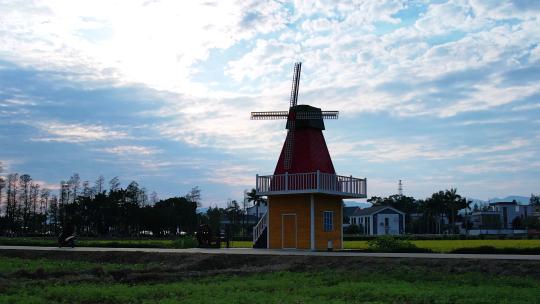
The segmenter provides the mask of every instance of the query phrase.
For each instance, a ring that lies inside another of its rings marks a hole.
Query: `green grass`
[[[436,252],[449,252],[456,249],[461,248],[471,248],[483,246],[491,246],[495,248],[501,249],[506,248],[517,248],[521,249],[528,248],[540,248],[540,239],[533,239],[529,240],[525,239],[521,239],[519,240],[423,240],[413,241],[414,244],[421,248],[429,248]]]
[[[251,241],[231,241],[230,243],[230,247],[233,248],[252,248],[253,246],[253,242]],[[226,247],[226,243],[222,243],[222,247]]]
[[[411,272],[398,271],[382,274],[353,271],[343,272],[320,271],[318,272],[281,272],[260,274],[245,276],[216,277],[155,284],[114,284],[92,283],[53,284],[46,282],[22,282],[13,284],[4,290],[0,296],[0,303],[195,303],[442,303],[536,303],[540,297],[540,282],[530,278],[504,277],[492,277],[476,273],[460,274]]]
[[[83,238],[76,240],[76,246],[81,247],[117,247],[140,248],[191,248],[197,245],[196,240],[190,237],[184,237],[186,238],[170,239],[97,239]],[[57,238],[49,238],[15,237],[17,238],[0,237],[0,245],[36,246],[57,246]]]
[[[128,265],[124,264],[106,263],[96,263],[72,260],[55,260],[40,258],[42,259],[28,259],[0,256],[0,273],[11,273],[17,271],[35,272],[36,270],[40,269],[47,272],[80,271],[92,270],[98,267],[106,271],[124,269],[127,267],[134,269],[142,269],[154,266],[154,264],[132,264]]]
[[[474,248],[484,246],[491,246],[498,249],[509,248],[516,248],[520,249],[531,248],[540,248],[540,239],[521,239],[519,240],[412,240],[411,242],[420,248],[430,249],[435,252],[444,253],[450,252],[453,250],[461,248]],[[345,249],[357,249],[364,250],[368,248],[368,245],[367,241],[345,241],[344,244]]]
[[[368,241],[344,241],[343,246],[344,244],[344,249],[359,249],[364,250],[368,249]]]

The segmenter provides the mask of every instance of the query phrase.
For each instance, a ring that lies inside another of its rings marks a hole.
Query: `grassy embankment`
[[[540,239],[507,239],[505,240],[493,239],[487,240],[413,240],[410,242],[418,247],[428,249],[438,253],[446,253],[458,250],[470,248],[478,248],[484,246],[489,246],[498,249],[525,249],[538,250],[540,253]],[[81,239],[77,241],[77,247],[123,247],[156,248],[184,248],[196,246],[195,241],[189,237],[183,240],[161,239],[113,239],[109,240],[101,239]],[[10,238],[0,237],[0,245],[17,245],[40,246],[56,246],[56,240],[51,238]],[[368,241],[345,241],[344,244],[345,249],[349,249],[364,250],[368,249]],[[248,241],[231,241],[230,246],[234,248],[252,248],[252,242]]]
[[[55,273],[59,272],[80,271],[86,271],[94,269],[99,266],[101,268],[106,271],[120,270],[126,268],[126,265],[122,264],[108,263],[94,263],[77,260],[54,260],[42,258],[34,259],[26,259],[0,256],[0,274],[6,274],[23,271],[24,272],[32,273],[39,269],[39,272],[51,272]],[[148,264],[142,264],[138,263],[129,265],[130,269],[141,269],[156,266],[152,263]]]
[[[188,276],[181,280],[157,281],[150,279],[134,282],[120,282],[113,273],[119,269],[141,269],[147,266],[141,265],[49,260],[45,259],[34,260],[0,257],[0,303],[457,303],[536,303],[540,297],[540,282],[538,278],[511,275],[501,276],[477,272],[458,273],[408,265],[378,270],[365,270],[360,266],[336,270],[328,268],[293,271],[260,272],[243,275],[226,275],[195,277]],[[164,273],[172,271],[165,267],[160,271]]]
[[[195,247],[197,244],[193,237],[186,237],[179,239],[102,239],[82,238],[76,240],[76,247],[104,247],[147,248],[188,248]],[[0,245],[29,246],[57,246],[57,238],[26,237],[16,237],[12,238],[8,237],[0,237]]]

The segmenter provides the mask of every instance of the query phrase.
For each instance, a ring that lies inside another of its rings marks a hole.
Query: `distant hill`
[[[476,202],[479,206],[483,205],[486,205],[491,202],[491,203],[500,202],[510,202],[514,200],[516,200],[519,204],[524,205],[528,205],[530,197],[514,195],[512,195],[502,198],[493,198],[488,201],[486,201],[478,199],[470,199],[473,203],[470,205],[473,206]]]
[[[354,207],[367,208],[372,206],[372,204],[370,203],[365,202],[351,201],[345,201],[345,207]]]
[[[516,200],[518,203],[523,204],[529,204],[530,197],[520,196],[515,195],[511,195],[504,198],[496,198],[490,199],[490,202],[504,202]]]
[[[196,209],[196,212],[197,214],[206,213],[209,208],[207,207],[200,207]]]

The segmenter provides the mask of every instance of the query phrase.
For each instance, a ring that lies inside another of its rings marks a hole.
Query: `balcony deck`
[[[340,196],[344,198],[367,198],[367,179],[355,178],[351,176],[343,176],[332,174],[318,172],[287,174],[261,176],[256,175],[256,190],[257,194],[262,196],[275,195],[305,194],[324,194]]]

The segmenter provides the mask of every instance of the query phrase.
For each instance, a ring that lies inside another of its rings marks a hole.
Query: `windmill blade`
[[[296,106],[297,104],[300,77],[301,69],[301,62],[296,62],[294,66],[293,79],[291,93],[290,102],[290,106],[291,108]]]
[[[320,112],[316,111],[311,112],[296,112],[295,118],[300,120],[317,119],[338,119],[339,115],[339,111],[322,111]],[[289,119],[289,113],[286,111],[266,111],[262,112],[251,112],[251,120],[266,120],[285,119]]]
[[[294,145],[295,127],[295,123],[292,119],[291,121],[288,121],[289,130],[288,131],[285,143],[284,167],[285,170],[289,170],[291,168],[293,152]]]
[[[282,119],[287,119],[288,117],[288,112],[286,111],[266,111],[264,112],[251,112],[251,120],[263,120]]]
[[[301,69],[301,62],[297,62],[294,66],[293,79],[291,92],[290,105],[289,111],[287,119],[287,127],[288,131],[285,146],[284,164],[285,170],[289,170],[291,168],[295,137],[296,111],[298,96],[299,85]]]
[[[322,111],[322,118],[325,119],[338,119],[339,113],[339,111]]]
[[[338,119],[339,113],[338,111],[314,111],[312,112],[297,112],[296,115],[296,119],[302,120],[315,119]]]

